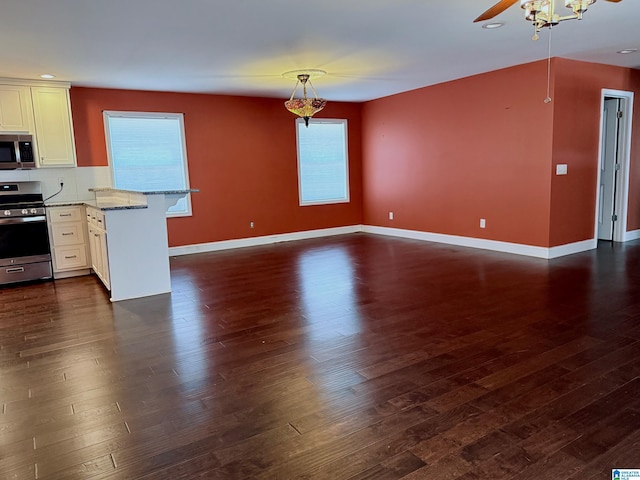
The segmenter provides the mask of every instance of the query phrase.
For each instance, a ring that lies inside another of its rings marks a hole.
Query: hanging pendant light
[[[282,75],[288,77],[295,73],[297,81],[293,91],[289,100],[284,103],[286,108],[291,112],[303,118],[308,128],[310,118],[315,114],[323,109],[327,105],[327,100],[319,98],[310,80],[312,74],[317,75],[327,73],[319,70],[311,70],[303,73],[292,72],[288,72]],[[300,83],[303,87],[303,98],[294,98],[297,88]],[[308,83],[314,94],[314,98],[308,98],[306,88]]]

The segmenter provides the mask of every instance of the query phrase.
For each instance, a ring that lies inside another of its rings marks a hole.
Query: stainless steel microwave
[[[33,140],[32,135],[24,134],[6,134],[0,133],[0,170],[15,169],[30,169],[35,168],[35,161],[33,147]]]

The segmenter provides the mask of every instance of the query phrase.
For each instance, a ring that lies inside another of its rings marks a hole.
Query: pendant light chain
[[[547,94],[544,102],[549,104],[552,100],[550,96],[550,88],[551,66],[551,62],[552,40],[552,30],[550,27],[549,31],[548,46],[547,70]]]

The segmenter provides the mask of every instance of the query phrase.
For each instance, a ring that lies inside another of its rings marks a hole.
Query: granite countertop
[[[146,204],[130,203],[122,203],[121,201],[112,199],[109,201],[102,200],[100,201],[96,200],[83,200],[60,202],[49,203],[44,206],[49,207],[58,207],[82,205],[88,206],[103,211],[119,210],[142,209],[148,208]],[[89,191],[99,194],[112,192],[117,193],[145,195],[184,195],[190,193],[198,193],[198,189],[169,190],[147,191],[142,191],[118,189],[103,187],[101,188],[90,188]]]
[[[148,208],[147,205],[124,205],[120,204],[106,205],[102,205],[98,206],[94,200],[80,200],[76,201],[73,201],[50,203],[44,205],[48,208],[54,207],[77,206],[82,205],[94,208],[103,211],[120,210],[139,209],[143,209]]]
[[[168,190],[146,191],[138,190],[134,190],[120,189],[105,187],[99,188],[90,188],[89,191],[94,192],[111,192],[136,193],[146,195],[150,195],[165,194],[169,195],[173,194],[177,194],[198,193],[199,189]]]
[[[47,203],[46,202],[45,207],[60,207],[71,206],[84,205],[89,201],[85,200],[76,200],[74,201],[69,201],[55,202]]]
[[[146,205],[134,205],[112,204],[108,204],[98,205],[94,202],[85,202],[85,205],[92,208],[102,211],[124,210],[141,209],[145,209],[149,207]]]

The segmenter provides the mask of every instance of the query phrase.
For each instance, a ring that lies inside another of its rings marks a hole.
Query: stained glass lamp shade
[[[285,102],[285,107],[291,112],[303,118],[307,127],[309,123],[309,119],[315,114],[323,109],[326,105],[327,101],[324,99],[318,97],[316,92],[309,80],[310,76],[309,74],[300,74],[296,76],[298,80],[289,100]],[[303,86],[303,98],[294,98],[297,88],[301,82]],[[314,98],[307,98],[306,86],[308,82],[314,94]]]

